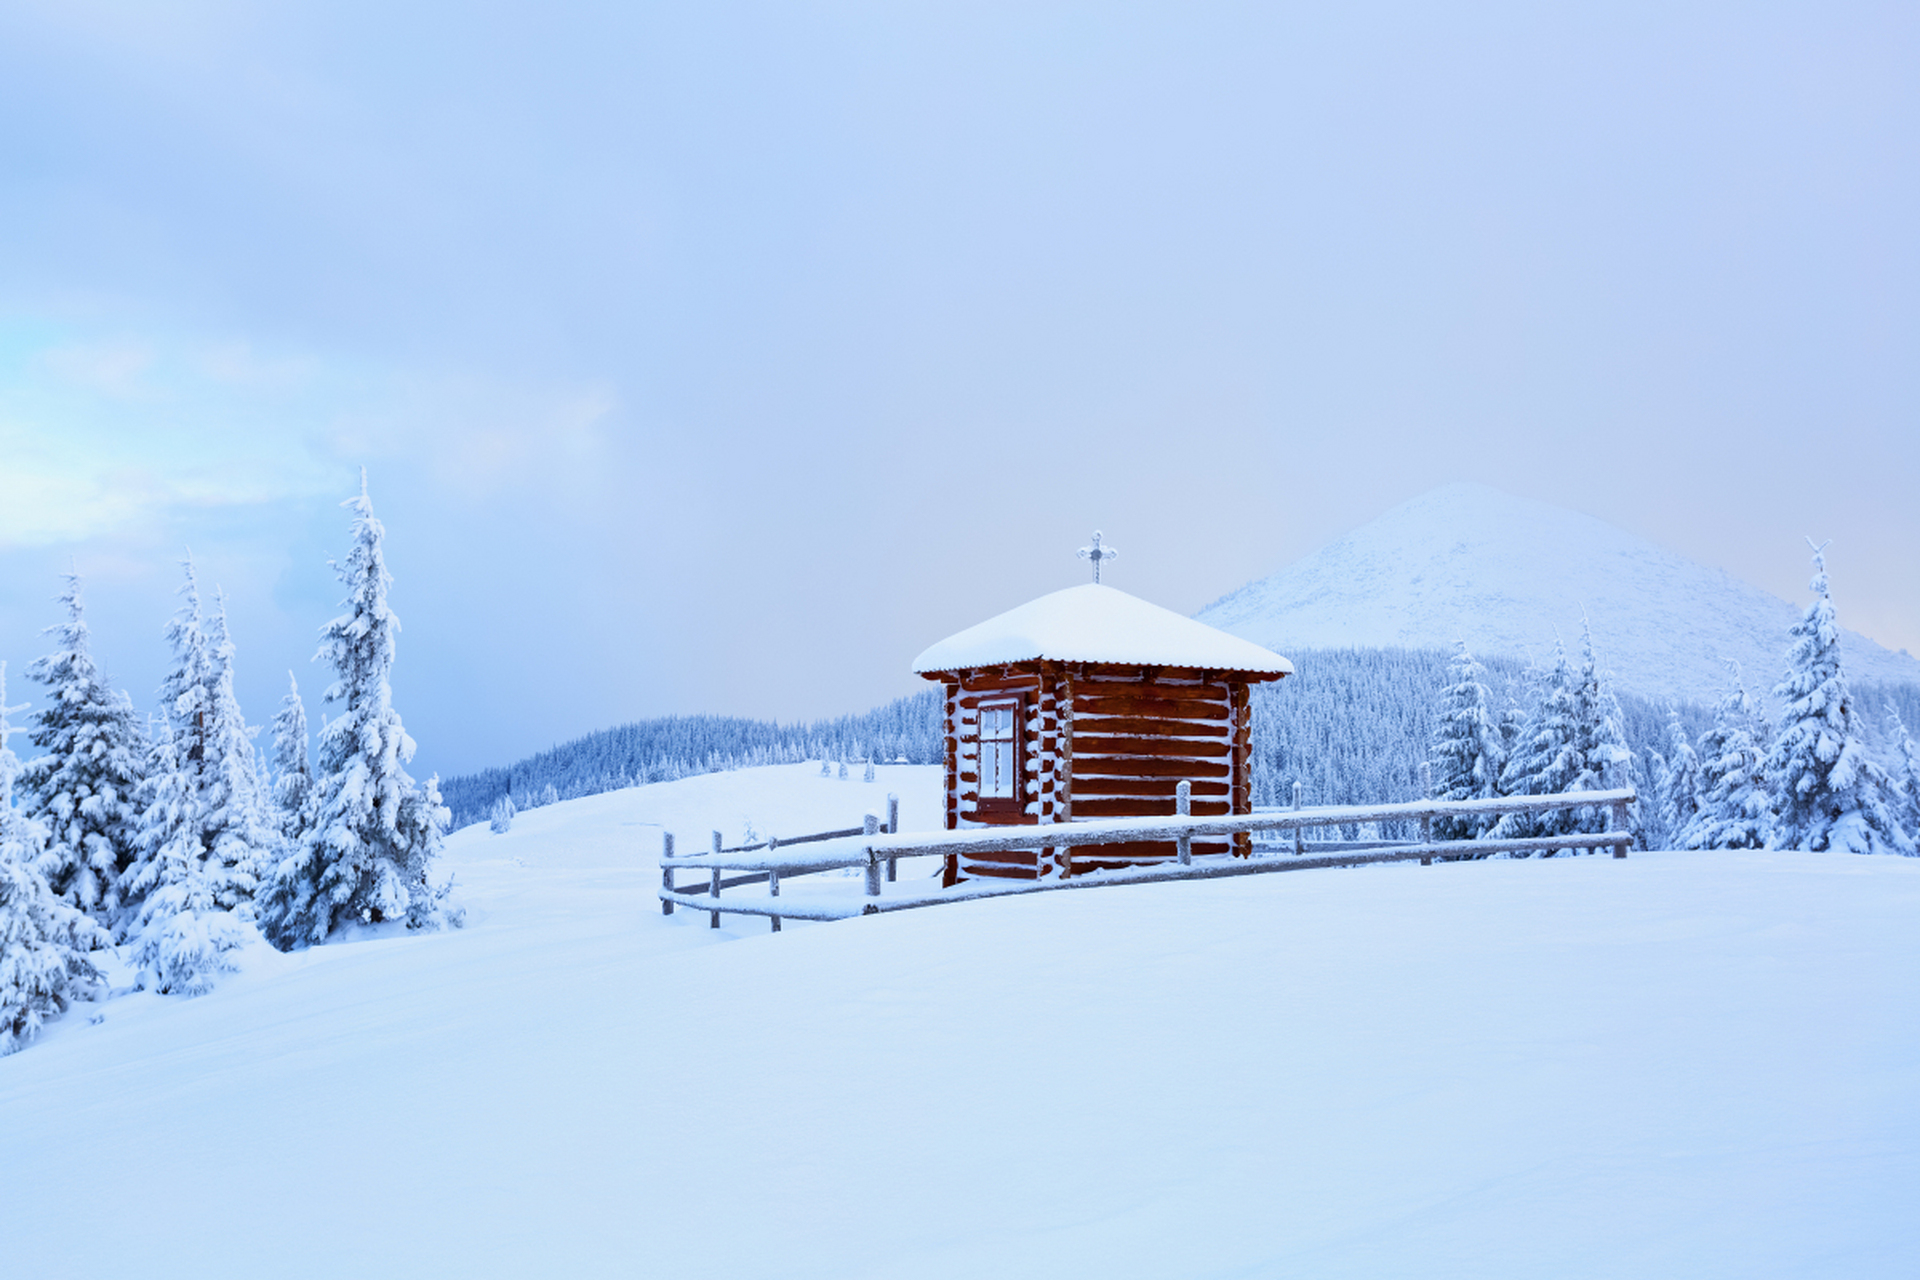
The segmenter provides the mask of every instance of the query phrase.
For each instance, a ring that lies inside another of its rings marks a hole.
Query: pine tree
[[[1577,746],[1582,764],[1571,790],[1617,790],[1635,786],[1638,780],[1635,758],[1626,741],[1619,703],[1599,671],[1590,625],[1583,620],[1582,641],[1582,662],[1574,689],[1575,721],[1578,728]]]
[[[0,662],[0,1057],[19,1050],[36,1037],[44,1024],[66,1010],[74,1000],[92,998],[103,987],[103,975],[88,954],[111,944],[106,934],[87,915],[57,898],[36,868],[43,851],[45,831],[14,808],[12,790],[21,765],[7,744],[14,730],[9,715],[24,708],[6,706],[5,664]]]
[[[1552,794],[1571,790],[1583,764],[1579,756],[1573,673],[1562,645],[1556,640],[1555,663],[1539,688],[1539,702],[1522,727],[1501,775],[1500,793],[1509,796]],[[1562,835],[1573,829],[1573,811],[1560,810],[1537,814],[1507,813],[1493,826],[1492,834],[1505,838]]]
[[[509,833],[516,811],[510,794],[501,797],[495,802],[490,813],[490,831],[495,834],[504,834]]]
[[[1659,847],[1679,847],[1679,837],[1695,820],[1700,810],[1701,780],[1699,758],[1680,719],[1678,709],[1670,703],[1668,709],[1667,751],[1662,755],[1657,800],[1657,821],[1649,839]]]
[[[204,812],[192,775],[176,750],[170,726],[163,721],[157,725],[140,796],[142,808],[138,858],[127,876],[126,897],[139,905],[129,916],[125,930],[140,986],[164,994],[198,995],[210,989],[215,977],[236,970],[233,953],[257,936],[227,905],[240,897],[241,886],[233,882],[245,873],[208,851],[203,840]]]
[[[260,899],[260,918],[267,937],[283,950],[321,942],[335,931],[358,924],[405,920],[410,928],[459,923],[459,913],[445,906],[446,889],[432,887],[429,877],[449,814],[440,802],[436,778],[418,787],[403,769],[415,749],[391,703],[390,677],[399,623],[386,601],[391,582],[382,553],[383,529],[366,494],[364,476],[361,495],[342,504],[354,511],[352,551],[334,570],[347,587],[346,612],[325,626],[319,656],[327,659],[337,678],[325,697],[343,708],[321,731],[311,826],[299,847],[281,862]]]
[[[1889,697],[1885,706],[1889,747],[1892,761],[1891,778],[1891,797],[1896,821],[1912,843],[1920,844],[1920,746],[1910,736],[1894,702]]]
[[[1757,849],[1766,847],[1772,825],[1771,800],[1766,783],[1765,766],[1769,729],[1744,688],[1738,663],[1728,662],[1734,686],[1717,707],[1714,725],[1700,738],[1698,756],[1700,761],[1699,806],[1694,816],[1674,837],[1673,843],[1680,849]]]
[[[191,775],[196,792],[200,787],[199,776],[206,754],[206,740],[211,699],[212,667],[204,630],[200,597],[191,553],[181,562],[186,580],[176,593],[186,598],[163,631],[175,659],[159,690],[160,705],[167,718],[182,767]]]
[[[277,853],[277,831],[266,814],[267,800],[259,793],[251,731],[247,728],[233,688],[233,647],[228,630],[224,597],[217,593],[215,611],[205,639],[207,682],[205,689],[201,761],[197,776],[203,847],[220,868],[209,880],[221,908],[233,908],[251,899],[261,875]]]
[[[31,664],[28,673],[50,690],[49,704],[36,717],[29,741],[48,753],[28,762],[20,771],[24,816],[45,826],[48,839],[36,867],[56,895],[110,928],[118,911],[116,881],[132,859],[135,815],[132,798],[139,781],[144,742],[139,722],[126,695],[113,693],[91,657],[78,575],[68,574],[61,600],[69,610],[69,621],[47,629],[58,637],[59,648]]]
[[[1813,547],[1815,572],[1809,586],[1815,597],[1790,633],[1796,638],[1789,651],[1787,672],[1774,691],[1783,706],[1783,724],[1765,761],[1776,819],[1769,847],[1818,851],[1830,850],[1863,853],[1912,853],[1912,843],[1900,828],[1888,802],[1891,780],[1870,756],[1841,663],[1838,625],[1829,592],[1822,545]]]
[[[1505,762],[1505,751],[1499,728],[1488,712],[1489,694],[1483,681],[1484,669],[1471,656],[1464,641],[1459,641],[1449,668],[1449,683],[1442,694],[1442,704],[1429,754],[1433,769],[1433,799],[1464,800],[1498,796],[1501,770]],[[1477,838],[1493,820],[1467,817],[1441,817],[1433,823],[1434,839],[1456,840]]]
[[[304,708],[293,673],[289,671],[289,689],[273,722],[273,794],[280,832],[286,841],[297,843],[309,825],[308,812],[313,790],[308,750],[308,727]]]

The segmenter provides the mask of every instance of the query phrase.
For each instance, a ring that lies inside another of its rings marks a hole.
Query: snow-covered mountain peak
[[[1597,650],[1621,687],[1648,696],[1714,701],[1726,687],[1725,660],[1741,662],[1750,689],[1767,690],[1782,672],[1789,628],[1800,607],[1591,516],[1475,483],[1453,483],[1409,500],[1282,571],[1244,587],[1199,612],[1198,619],[1276,650],[1345,646],[1437,646],[1464,639],[1475,652],[1548,659],[1556,633],[1572,643],[1584,616],[1592,622]],[[1920,662],[1849,631],[1842,644],[1849,674],[1854,681],[1920,683]],[[1846,600],[1835,601],[1844,620]]]

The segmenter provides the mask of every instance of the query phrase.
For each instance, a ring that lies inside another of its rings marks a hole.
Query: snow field
[[[472,826],[447,841],[467,930],[346,942],[287,956],[257,946],[212,995],[190,1001],[140,994],[77,1009],[28,1051],[0,1060],[0,1217],[12,1274],[824,1277],[1905,1276],[1920,1240],[1911,1206],[1920,1187],[1920,860],[1789,853],[1690,853],[1374,868],[999,899],[766,934],[762,920],[657,911],[659,823],[689,842],[746,820],[782,835],[847,825],[894,790],[908,830],[937,824],[938,769],[884,766],[871,786],[798,765],[687,779],[523,812],[503,837]]]

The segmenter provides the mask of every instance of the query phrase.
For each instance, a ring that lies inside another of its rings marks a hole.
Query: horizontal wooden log
[[[1159,665],[1090,663],[1081,665],[1085,682],[1092,687],[1116,683],[1140,683],[1163,684],[1173,686],[1215,684],[1220,683],[1217,673],[1197,668]]]
[[[800,905],[790,898],[757,897],[725,898],[715,899],[707,896],[682,893],[669,894],[663,891],[659,895],[661,900],[705,912],[765,916],[814,921],[830,921],[846,919],[869,913],[863,910],[869,899],[850,900],[845,904]]]
[[[1230,703],[1224,691],[1198,688],[1183,696],[1164,686],[1135,686],[1128,691],[1103,694],[1075,690],[1074,715],[1137,715],[1180,718],[1225,718]]]
[[[1171,816],[1174,811],[1174,802],[1170,799],[1144,798],[1089,798],[1083,795],[1075,795],[1075,812],[1080,818],[1091,819],[1112,817]],[[1207,800],[1195,799],[1191,805],[1192,815],[1202,817],[1223,816],[1231,811],[1226,800]]]
[[[1076,776],[1072,785],[1076,797],[1111,796],[1163,797],[1170,803],[1182,778],[1130,778]],[[1229,795],[1230,783],[1218,781],[1191,781],[1191,792],[1194,797],[1224,798]]]
[[[1074,729],[1077,739],[1083,736],[1102,737],[1130,737],[1227,739],[1233,731],[1225,717],[1217,720],[1187,720],[1164,718],[1097,716],[1076,717]]]
[[[967,855],[967,860],[971,863],[993,863],[1031,867],[1037,865],[1038,855],[1036,849],[996,850]]]
[[[1215,758],[1231,755],[1231,744],[1224,740],[1148,737],[1082,737],[1076,730],[1075,751],[1076,759],[1086,756],[1133,756]]]
[[[971,882],[939,893],[865,902],[865,914],[876,914],[941,905],[954,901],[1027,893],[1099,888],[1119,885],[1218,878],[1357,866],[1438,856],[1448,844],[1399,848],[1373,853],[1312,857],[1219,858],[1186,866],[1172,863],[1095,872],[1066,878],[1050,878],[1022,884]],[[1577,844],[1564,836],[1546,840],[1504,842],[1496,852],[1522,851],[1524,846],[1570,848],[1596,846],[1631,839],[1629,832],[1619,831],[1578,838]]]
[[[1018,692],[1038,689],[1041,682],[1038,675],[1018,673],[1008,676],[975,673],[967,675],[961,682],[960,700],[964,707],[969,696],[981,694]]]
[[[1169,860],[1176,856],[1177,844],[1172,841],[1162,842],[1136,842],[1091,846],[1072,852],[1075,868],[1096,863],[1108,863],[1112,865],[1141,864]],[[1192,844],[1193,855],[1224,855],[1231,848],[1228,842],[1196,842]]]
[[[1106,756],[1087,757],[1076,754],[1073,763],[1074,785],[1077,791],[1083,779],[1098,777],[1129,778],[1221,779],[1232,776],[1228,763],[1192,759]]]
[[[968,809],[967,816],[974,821],[990,826],[1024,826],[1037,824],[1037,815],[1026,813],[1022,802],[989,800],[976,803],[970,807],[965,803],[969,796],[962,794],[963,809]]]
[[[962,864],[966,874],[970,876],[1013,880],[1036,881],[1040,878],[1037,868],[975,862],[962,858]]]

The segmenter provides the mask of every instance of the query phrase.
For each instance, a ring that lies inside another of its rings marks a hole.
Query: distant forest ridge
[[[1421,795],[1420,766],[1427,757],[1451,650],[1436,648],[1336,648],[1292,653],[1296,675],[1253,690],[1252,797],[1256,806],[1290,805],[1296,780],[1309,804],[1369,804],[1410,799]],[[456,827],[484,820],[497,799],[510,794],[516,809],[707,772],[813,760],[939,762],[943,759],[940,692],[930,688],[867,712],[801,725],[719,716],[668,717],[637,722],[586,735],[514,764],[445,780],[440,786]],[[1666,704],[1616,690],[1627,740],[1641,769],[1643,793],[1651,783],[1651,754],[1665,749]],[[1909,726],[1920,727],[1920,685],[1855,685],[1852,692],[1878,752],[1885,729],[1883,706],[1891,700]],[[1510,702],[1529,709],[1524,663],[1513,658],[1479,654],[1495,713]],[[1675,704],[1691,738],[1712,725],[1713,707],[1694,703]],[[1773,718],[1773,672],[1746,672],[1749,691]]]
[[[655,718],[597,731],[511,764],[441,781],[441,790],[456,828],[486,819],[495,800],[510,795],[517,809],[628,787],[739,768],[813,760],[941,762],[941,692],[931,687],[868,712],[804,724],[787,725],[747,718],[699,715]]]

